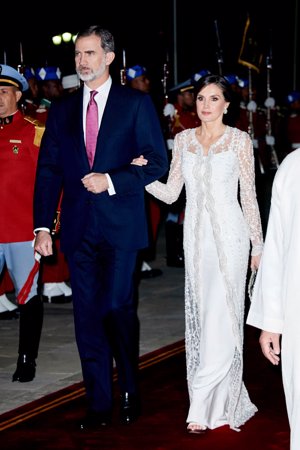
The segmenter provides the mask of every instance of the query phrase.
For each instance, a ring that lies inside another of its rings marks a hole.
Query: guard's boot
[[[166,244],[167,260],[167,266],[176,267],[184,267],[183,239],[183,224],[179,224],[171,221],[167,221],[165,229]]]
[[[19,355],[17,363],[17,367],[15,373],[13,374],[12,381],[27,382],[34,380],[36,369],[36,357],[37,359],[41,334],[43,319],[43,302],[40,295],[36,295],[29,300],[26,304],[19,306],[20,315],[19,320]]]

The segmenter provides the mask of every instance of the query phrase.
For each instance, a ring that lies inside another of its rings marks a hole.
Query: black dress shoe
[[[95,431],[103,429],[111,424],[111,412],[102,412],[88,411],[85,417],[80,421],[79,426],[79,430],[82,431]]]
[[[175,257],[167,257],[167,266],[171,267],[175,267],[182,268],[184,267],[184,257],[179,255]]]
[[[155,268],[151,268],[153,269],[145,270],[141,271],[140,274],[140,278],[142,279],[146,279],[153,278],[159,276],[161,276],[163,272],[162,271],[161,269]]]
[[[35,376],[36,368],[36,364],[34,359],[28,357],[28,356],[24,354],[19,356],[17,363],[17,367],[15,373],[13,374],[12,381],[27,382],[29,382],[33,380]]]
[[[120,422],[124,424],[129,424],[137,420],[137,419],[140,415],[140,403],[138,397],[135,395],[125,392],[125,393],[121,395],[120,414]]]
[[[10,311],[8,310],[0,313],[0,320],[7,320],[18,319],[19,317],[19,313],[18,309],[15,309]]]

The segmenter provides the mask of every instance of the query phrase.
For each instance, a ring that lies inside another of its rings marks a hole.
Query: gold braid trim
[[[45,125],[36,119],[33,118],[29,116],[25,116],[24,119],[31,123],[35,125],[35,130],[34,145],[38,146],[38,147],[40,146],[42,137],[45,130]]]

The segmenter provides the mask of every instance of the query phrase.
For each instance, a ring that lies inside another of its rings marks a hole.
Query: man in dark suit
[[[84,83],[82,87],[69,96],[51,104],[38,163],[34,202],[35,230],[36,235],[35,250],[43,256],[52,255],[52,242],[50,231],[61,189],[63,193],[61,208],[61,249],[66,255],[70,270],[73,300],[76,339],[82,366],[88,406],[87,414],[79,425],[80,429],[96,429],[111,422],[113,401],[112,382],[113,357],[117,367],[121,398],[120,407],[120,421],[128,424],[139,416],[139,399],[137,377],[139,337],[139,325],[134,295],[134,272],[138,250],[147,246],[147,224],[144,201],[144,186],[164,175],[168,168],[167,155],[158,117],[149,95],[112,83],[108,68],[114,59],[114,39],[110,32],[95,25],[78,33],[75,43],[75,64],[78,75]],[[95,155],[87,155],[86,144],[92,134],[86,121],[94,97],[97,104],[98,123]],[[142,154],[150,162],[143,167],[130,164],[132,160]]]

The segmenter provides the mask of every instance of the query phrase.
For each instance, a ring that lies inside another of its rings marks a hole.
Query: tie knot
[[[96,90],[92,90],[91,92],[90,90],[90,102],[91,102],[95,101],[95,97],[98,92]]]

